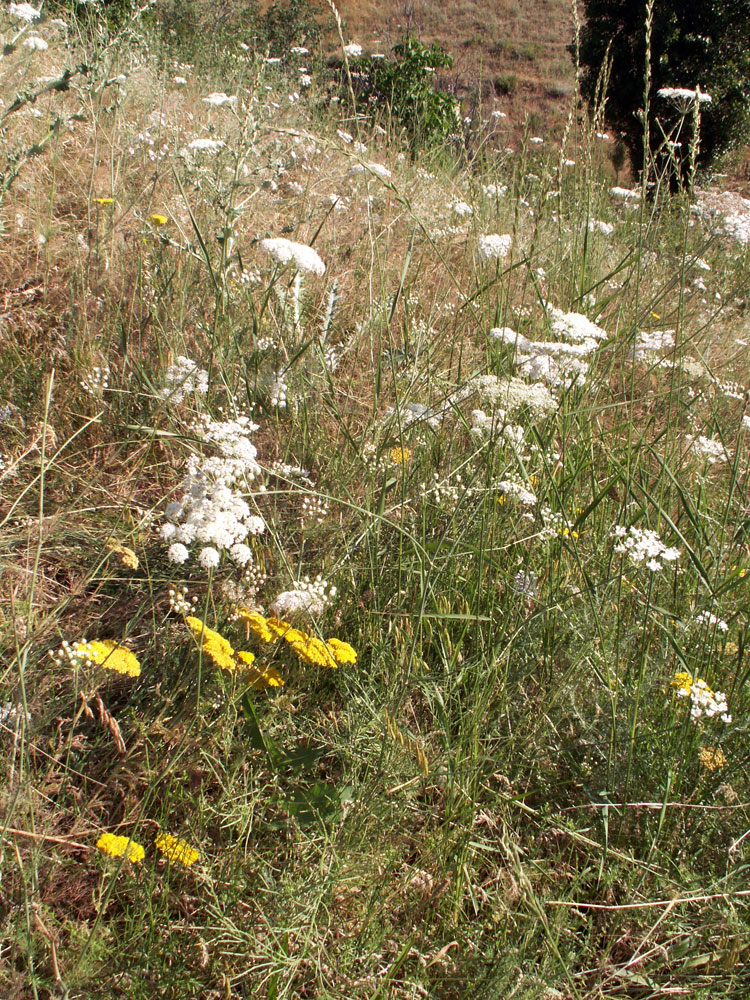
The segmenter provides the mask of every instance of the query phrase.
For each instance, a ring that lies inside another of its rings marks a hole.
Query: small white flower
[[[206,103],[214,107],[220,107],[229,104],[230,106],[236,104],[237,100],[237,95],[228,96],[225,92],[215,92],[202,99]]]
[[[207,138],[196,138],[189,143],[187,149],[192,151],[203,152],[217,152],[225,146],[225,142],[221,140],[215,140]]]
[[[189,551],[185,545],[178,542],[171,545],[168,550],[167,554],[170,561],[177,564],[185,563],[189,557]]]
[[[210,569],[218,567],[220,560],[220,553],[214,548],[209,546],[202,549],[198,557],[198,560],[201,566],[206,569]]]
[[[182,76],[176,76],[172,79],[174,83],[179,86],[185,86],[188,82],[186,78]]]
[[[610,235],[614,230],[614,225],[603,221],[590,219],[588,223],[588,231],[592,233],[600,233],[606,235]]]
[[[49,48],[48,44],[43,38],[32,36],[25,39],[22,44],[26,48],[32,51],[45,51]]]
[[[471,205],[463,201],[458,200],[448,204],[448,210],[462,218],[473,215],[473,209]]]
[[[362,46],[357,43],[350,43],[345,45],[343,50],[348,58],[357,58],[361,56],[363,51]]]
[[[249,546],[242,543],[236,543],[229,551],[230,556],[235,563],[241,566],[243,566],[252,561],[252,551]]]
[[[507,234],[503,235],[497,234],[479,235],[479,250],[480,256],[484,259],[504,259],[510,251],[512,244],[512,236]]]

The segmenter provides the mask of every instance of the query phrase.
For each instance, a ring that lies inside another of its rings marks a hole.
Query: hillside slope
[[[440,5],[430,0],[387,0],[380,4],[370,0],[343,0],[338,6],[352,39],[357,39],[367,50],[394,45],[405,31],[416,33],[426,41],[439,41],[454,57],[454,67],[449,82],[453,90],[467,100],[475,100],[481,92],[483,100],[510,106],[514,121],[523,120],[527,114],[536,116],[541,123],[557,117],[566,110],[574,79],[574,67],[566,48],[575,35],[570,5],[566,0],[537,0],[522,4],[514,0],[501,0],[490,5],[471,0],[461,4]]]

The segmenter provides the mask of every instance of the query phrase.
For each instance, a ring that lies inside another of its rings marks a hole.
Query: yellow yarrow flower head
[[[257,690],[267,687],[279,687],[284,685],[284,681],[278,671],[273,667],[256,667],[254,654],[244,651],[240,651],[236,654],[239,661],[238,669],[242,670],[242,679],[248,683],[250,687]]]
[[[339,667],[326,643],[314,636],[307,636],[304,642],[296,642],[290,643],[295,653],[303,660],[315,665],[335,668]]]
[[[720,747],[700,746],[698,753],[698,758],[700,762],[708,771],[713,772],[725,766],[728,760]]]
[[[259,639],[263,642],[271,642],[277,637],[270,629],[266,619],[263,615],[245,608],[239,608],[237,612],[239,616],[246,624],[246,632],[248,639],[251,632]]]
[[[113,204],[115,199],[111,197],[95,197],[93,200],[94,203],[100,206],[107,206]]]
[[[406,447],[394,447],[388,453],[390,460],[397,465],[402,465],[408,463],[412,457],[412,450]]]
[[[115,543],[111,543],[107,546],[109,551],[119,556],[121,564],[130,569],[137,570],[139,566],[139,561],[137,556],[133,550],[123,545]]]
[[[103,833],[97,842],[96,847],[104,853],[113,858],[125,857],[127,861],[135,863],[140,863],[145,856],[144,848],[126,836],[119,836],[108,833]]]
[[[52,656],[60,666],[65,662],[76,669],[85,666],[99,666],[123,675],[133,677],[138,677],[141,671],[140,664],[136,656],[130,650],[113,640],[97,641],[89,641],[84,640],[70,644],[64,641],[57,655]]]
[[[233,671],[237,669],[237,663],[234,650],[230,643],[217,632],[209,628],[198,618],[188,615],[184,620],[195,636],[202,644],[203,653],[209,657],[219,668],[228,671]]]
[[[150,222],[157,226],[163,226],[168,222],[168,218],[166,216],[156,213],[149,215]]]
[[[327,645],[334,658],[338,664],[356,663],[357,659],[357,653],[351,645],[343,641],[336,638],[328,638]]]
[[[687,672],[682,671],[675,674],[671,685],[676,688],[679,696],[689,696],[693,683],[692,676]]]
[[[192,866],[199,858],[199,852],[191,846],[188,842],[181,838],[177,838],[167,833],[160,833],[155,839],[155,847],[172,862],[178,862],[188,868]]]
[[[266,624],[270,631],[278,638],[284,638],[292,629],[292,627],[289,623],[274,617],[270,617],[266,619]],[[297,629],[293,631],[303,637],[305,633],[299,633]]]

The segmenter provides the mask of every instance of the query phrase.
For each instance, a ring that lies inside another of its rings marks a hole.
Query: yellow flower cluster
[[[199,852],[191,846],[188,842],[181,838],[177,838],[167,833],[160,833],[155,840],[155,845],[160,852],[166,856],[169,861],[178,862],[186,867],[191,867],[199,858]]]
[[[412,457],[412,450],[406,447],[395,447],[389,450],[388,456],[391,462],[397,465],[402,465],[408,463]]]
[[[163,226],[168,222],[168,218],[166,216],[156,213],[149,215],[150,222],[157,226]]]
[[[125,857],[128,862],[139,863],[143,860],[145,853],[144,848],[126,836],[119,836],[108,833],[103,833],[97,842],[96,847],[104,853],[113,858]]]
[[[92,199],[94,203],[101,207],[108,206],[113,204],[115,199],[111,197],[96,197]]]
[[[689,695],[693,684],[692,676],[687,672],[677,672],[671,682],[672,686],[678,689],[678,693],[682,693],[684,697]]]
[[[713,772],[721,768],[727,764],[727,758],[719,746],[701,746],[698,751],[698,758],[701,764],[709,771]]]
[[[217,632],[206,626],[202,620],[192,616],[186,616],[185,621],[202,646],[203,653],[211,659],[220,669],[230,672],[239,671],[252,688],[275,687],[282,686],[284,682],[279,673],[272,667],[262,669],[254,666],[255,658],[253,653],[246,651],[235,651],[231,644]]]
[[[126,546],[111,542],[108,546],[109,551],[119,556],[121,564],[132,570],[137,570],[139,566],[139,561],[137,556],[133,550]]]
[[[281,639],[286,642],[300,659],[311,664],[333,668],[343,664],[356,663],[357,655],[353,646],[334,637],[324,641],[292,626],[288,623],[273,617],[267,618],[256,611],[240,608],[237,614],[245,621],[248,637],[252,634],[262,642],[272,642]]]
[[[83,641],[74,643],[69,648],[63,643],[63,648],[67,653],[67,657],[73,665],[96,665],[120,674],[131,677],[138,677],[141,671],[140,664],[135,654],[125,647],[113,640],[100,641]]]

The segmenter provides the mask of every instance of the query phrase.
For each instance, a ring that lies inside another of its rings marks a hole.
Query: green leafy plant
[[[414,37],[407,37],[393,48],[394,60],[374,59],[370,58],[359,60],[353,73],[357,95],[374,118],[383,113],[405,131],[411,149],[443,141],[455,132],[458,119],[459,106],[456,98],[435,86],[436,70],[453,67],[453,57],[436,43],[429,47]]]

